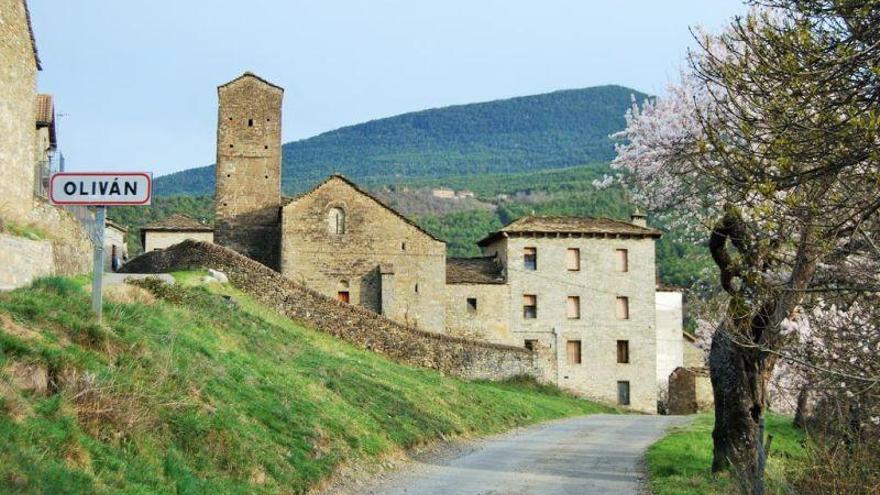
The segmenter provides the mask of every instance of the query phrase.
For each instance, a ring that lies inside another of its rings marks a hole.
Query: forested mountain
[[[609,135],[624,127],[624,115],[634,97],[641,102],[647,95],[628,88],[610,85],[419,111],[345,127],[310,138],[285,144],[283,148],[283,189],[287,194],[303,191],[333,172],[340,172],[353,179],[363,182],[388,182],[402,178],[456,177],[476,174],[520,172],[567,167],[587,163],[608,163],[614,156],[614,147]],[[212,194],[214,186],[213,166],[187,170],[155,179],[157,195]]]

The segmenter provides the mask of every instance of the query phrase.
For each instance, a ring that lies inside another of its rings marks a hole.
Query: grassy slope
[[[712,455],[712,440],[711,435],[714,418],[711,414],[699,415],[692,424],[677,429],[650,447],[647,458],[651,487],[654,495],[702,495],[735,493],[735,487],[728,474],[712,477],[710,470]],[[792,479],[791,473],[797,468],[798,463],[806,458],[803,433],[792,426],[790,418],[770,414],[766,419],[767,431],[773,438],[768,466],[768,494],[791,493],[786,488],[786,479]]]
[[[0,493],[300,493],[331,473],[342,462],[367,459],[444,436],[486,434],[529,423],[563,416],[608,411],[604,407],[527,384],[464,382],[431,371],[403,366],[293,323],[256,304],[231,288],[177,288],[157,303],[106,303],[104,325],[98,325],[90,315],[88,297],[81,289],[82,280],[43,279],[30,288],[0,295]],[[12,363],[37,363],[47,366],[55,383],[44,396],[10,387]],[[237,305],[227,303],[218,292],[234,295]]]

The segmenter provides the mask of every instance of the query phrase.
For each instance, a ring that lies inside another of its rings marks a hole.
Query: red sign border
[[[50,203],[54,205],[73,205],[96,206],[141,206],[151,204],[152,194],[152,174],[145,172],[58,172],[51,175],[49,186]],[[145,201],[141,202],[112,201],[104,202],[80,201],[58,201],[54,198],[53,191],[53,184],[56,177],[66,177],[69,176],[120,176],[118,177],[142,176],[147,179],[147,197]]]

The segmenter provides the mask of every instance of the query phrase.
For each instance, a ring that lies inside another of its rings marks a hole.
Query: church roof
[[[505,237],[540,235],[604,236],[645,237],[656,238],[661,237],[661,232],[655,229],[639,226],[628,222],[606,218],[601,218],[574,216],[527,216],[511,222],[499,230],[478,241],[478,245],[483,246],[490,244],[500,238]]]
[[[494,257],[476,257],[472,258],[448,258],[446,262],[446,284],[504,284],[505,281],[501,266],[496,262]]]
[[[380,206],[429,237],[434,240],[445,243],[446,241],[438,238],[423,228],[413,221],[357,185],[357,184],[340,174],[333,174],[306,193],[296,196],[290,199],[284,206],[294,203],[321,187],[332,180],[339,180],[346,184],[362,195],[372,200]]]

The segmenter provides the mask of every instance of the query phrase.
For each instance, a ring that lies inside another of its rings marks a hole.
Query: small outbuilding
[[[708,368],[692,368],[678,367],[669,375],[668,394],[668,413],[672,415],[686,415],[709,410],[714,406],[713,392]]]
[[[152,222],[141,228],[141,240],[144,252],[163,249],[188,239],[213,243],[214,237],[214,230],[212,226],[200,222],[182,214],[173,214],[165,219]]]
[[[107,218],[105,225],[104,238],[104,246],[105,250],[104,261],[105,271],[112,271],[112,257],[114,252],[121,262],[128,255],[127,242],[127,236],[128,228]]]

